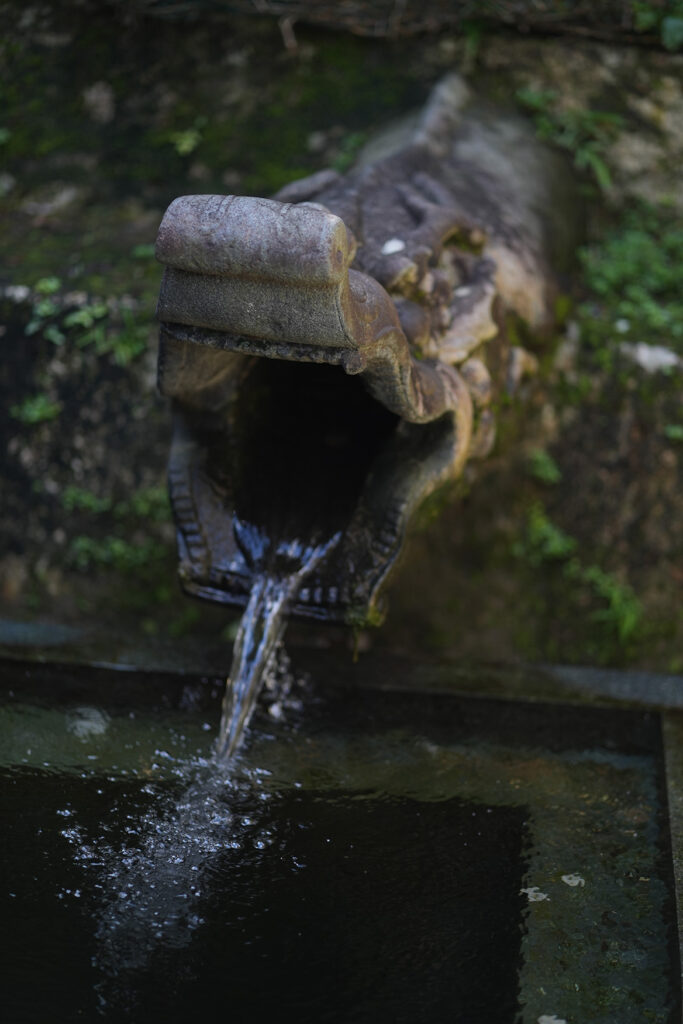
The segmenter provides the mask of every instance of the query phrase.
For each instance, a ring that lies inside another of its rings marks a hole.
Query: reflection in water
[[[217,753],[219,761],[227,761],[236,751],[252,713],[267,669],[285,629],[287,613],[303,582],[316,568],[339,541],[341,533],[337,532],[326,543],[306,544],[298,540],[275,544],[258,528],[235,517],[233,527],[237,541],[253,574],[253,580],[249,600],[241,620],[234,644],[232,664],[223,702]]]

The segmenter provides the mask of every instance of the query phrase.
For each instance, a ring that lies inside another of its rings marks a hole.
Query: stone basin
[[[11,1020],[178,1021],[223,1013],[239,1021],[279,1014],[302,1021],[549,1022],[675,1021],[681,1012],[674,870],[679,848],[680,710],[647,706],[647,689],[626,674],[612,673],[612,687],[547,673],[544,692],[538,670],[508,689],[508,698],[472,695],[477,675],[443,667],[436,673],[378,658],[322,681],[321,655],[303,652],[304,674],[285,669],[269,690],[230,775],[211,763],[222,683],[215,677],[4,661],[0,725],[4,802],[4,871],[8,884],[5,1004]],[[671,704],[665,683],[649,691]]]

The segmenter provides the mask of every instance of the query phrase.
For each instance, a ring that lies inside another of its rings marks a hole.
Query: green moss
[[[436,521],[440,519],[445,509],[452,505],[457,497],[463,497],[467,489],[467,483],[461,478],[456,481],[449,481],[430,493],[421,503],[413,516],[410,528],[412,532],[418,533],[428,529]]]

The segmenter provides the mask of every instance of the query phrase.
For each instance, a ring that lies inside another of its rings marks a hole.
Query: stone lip
[[[320,634],[301,632],[295,642],[287,644],[292,663],[300,676],[324,679],[326,686],[458,696],[486,701],[503,701],[544,708],[577,706],[644,711],[680,718],[683,713],[683,675],[616,669],[600,669],[584,665],[540,664],[483,661],[464,664],[457,658],[415,656],[403,651],[366,651],[354,663],[341,636],[332,630],[320,647]],[[150,680],[155,677],[162,696],[189,678],[223,681],[225,674],[225,641],[189,636],[159,640],[145,636],[133,637],[128,630],[116,635],[109,628],[67,629],[59,622],[47,620],[36,624],[0,617],[0,659],[8,671],[25,670],[25,684],[43,666],[63,672],[65,688],[70,677],[81,693],[94,681],[97,673],[108,674],[113,700],[136,672]],[[131,682],[140,703],[149,698],[153,687]]]
[[[410,422],[425,422],[454,411],[457,401],[465,402],[454,371],[416,360],[400,324],[396,307],[380,283],[368,274],[349,269],[356,245],[341,219],[321,208],[304,203],[295,205],[248,197],[188,196],[173,201],[162,221],[156,248],[158,258],[167,265],[162,284],[157,315],[162,324],[179,324],[196,328],[186,340],[273,358],[327,362],[330,349],[337,354],[346,372],[367,374],[368,388],[391,411]],[[161,391],[173,395],[173,386],[162,376]],[[207,338],[197,328],[212,332]]]
[[[176,198],[166,211],[158,232],[155,250],[157,259],[165,265],[194,273],[243,278],[275,278],[282,281],[312,287],[340,282],[352,259],[355,245],[340,219],[311,204],[300,210],[265,199],[241,196],[189,195]]]

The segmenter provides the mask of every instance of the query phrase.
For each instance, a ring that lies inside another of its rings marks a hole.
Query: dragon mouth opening
[[[360,377],[347,375],[338,367],[243,356],[238,385],[218,415],[207,417],[176,404],[174,437],[169,474],[181,554],[180,579],[187,593],[238,607],[246,602],[254,575],[235,538],[234,519],[254,527],[275,546],[294,541],[323,544],[338,532],[343,538],[302,589],[292,609],[294,615],[331,621],[348,621],[351,608],[368,605],[368,595],[359,593],[365,573],[365,590],[374,591],[366,576],[374,568],[377,581],[384,576],[383,564],[394,559],[403,540],[402,523],[392,514],[390,496],[383,484],[388,466],[400,463],[400,450],[411,445],[410,427],[370,396]],[[420,435],[432,434],[420,426]]]
[[[348,528],[374,460],[399,423],[398,418],[372,399],[358,377],[348,376],[339,368],[313,364],[296,364],[255,359],[252,363],[234,406],[235,457],[234,466],[234,509],[239,518],[252,522],[275,540],[303,539],[318,542]]]

